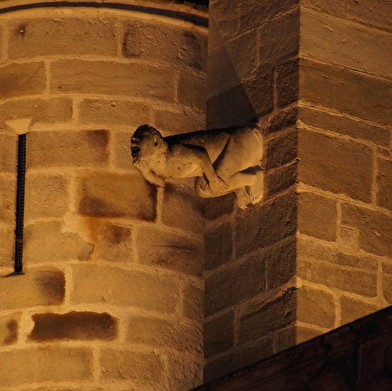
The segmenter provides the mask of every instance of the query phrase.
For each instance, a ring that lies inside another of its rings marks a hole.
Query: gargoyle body
[[[131,139],[131,149],[134,165],[146,180],[153,184],[163,187],[166,179],[173,179],[197,177],[195,184],[197,193],[204,198],[217,197],[235,191],[237,195],[237,202],[240,207],[244,208],[259,201],[262,197],[261,161],[263,152],[263,142],[260,130],[255,126],[247,126],[194,132],[165,137],[161,136],[160,132],[148,125],[143,125],[136,130]]]

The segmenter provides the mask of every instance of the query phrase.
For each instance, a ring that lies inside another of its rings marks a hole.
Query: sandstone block
[[[198,234],[204,233],[204,215],[203,200],[195,194],[194,185],[194,181],[190,180],[186,185],[189,186],[176,185],[168,182],[165,187],[164,194],[162,212],[162,220],[165,225],[178,228]]]
[[[107,381],[120,380],[133,380],[137,382],[158,384],[162,384],[164,373],[164,365],[162,357],[156,353],[152,352],[137,352],[130,350],[119,350],[104,348],[101,353],[99,361],[103,379]]]
[[[298,157],[297,142],[297,133],[296,129],[293,129],[268,141],[266,153],[266,168],[269,169],[278,167],[286,164],[291,162]]]
[[[206,72],[207,44],[207,40],[205,35],[196,30],[185,30],[182,28],[174,28],[168,25],[156,23],[152,24],[138,21],[133,21],[124,26],[124,36],[122,46],[122,53],[125,58],[139,58],[151,60],[159,62],[164,62],[182,67],[187,66],[201,72]]]
[[[326,291],[316,289],[306,286],[302,286],[297,293],[297,319],[298,321],[317,326],[330,329],[335,328],[336,308],[334,298],[332,294]]]
[[[270,63],[275,64],[281,61],[281,59],[297,55],[299,51],[299,30],[300,26],[299,17],[299,11],[297,10],[290,13],[285,14],[270,21],[262,26],[259,31],[259,37],[260,41],[259,52],[260,60],[264,63]]]
[[[202,352],[202,338],[201,331],[197,329],[178,322],[178,320],[169,321],[164,319],[140,317],[131,317],[128,326],[126,340],[130,343],[142,344],[159,347],[174,349],[192,354],[197,354]]]
[[[204,290],[197,286],[193,284],[188,284],[184,287],[183,294],[183,315],[188,318],[196,321],[203,322],[203,304]]]
[[[301,37],[301,51],[304,56],[316,59],[324,62],[336,64],[363,72],[373,74],[377,74],[384,77],[391,77],[392,73],[388,57],[384,54],[392,51],[392,41],[390,37],[390,33],[367,28],[361,28],[359,24],[356,25],[349,21],[324,14],[303,9],[301,15],[302,32]]]
[[[5,223],[14,223],[15,218],[15,214],[16,183],[15,179],[10,176],[6,175],[2,175],[0,174],[0,222]]]
[[[13,64],[0,67],[0,83],[1,87],[0,92],[0,98],[3,99],[42,94],[46,88],[45,64],[42,62],[33,62],[29,63]]]
[[[304,258],[327,262],[331,264],[346,267],[350,267],[370,272],[377,272],[378,268],[378,262],[377,258],[368,254],[359,253],[355,255],[341,252],[333,245],[331,246],[314,241],[310,238],[299,237],[297,243],[297,250],[299,256]]]
[[[392,22],[390,16],[392,12],[392,5],[390,2],[382,0],[376,0],[369,3],[370,2],[347,3],[347,16],[352,19],[356,21],[364,22],[366,24],[372,24],[382,29],[385,28],[390,30],[392,26]]]
[[[223,264],[229,263],[232,259],[233,251],[233,228],[231,222],[227,222],[222,224],[217,227],[211,229],[207,229],[205,236],[205,266],[206,270],[213,270],[217,268]]]
[[[55,93],[76,93],[117,95],[126,96],[137,96],[143,98],[149,98],[161,100],[168,102],[174,102],[175,90],[175,78],[174,71],[161,67],[142,64],[129,64],[100,61],[66,60],[52,63],[51,91]]]
[[[377,181],[377,203],[378,205],[387,209],[392,210],[392,161],[389,160],[379,159],[377,163],[378,168],[377,177],[376,175]]]
[[[208,359],[209,358],[217,354],[222,353],[234,346],[234,314],[233,310],[223,314],[206,322],[204,326],[204,357]]]
[[[354,120],[350,118],[318,110],[313,108],[301,107],[299,115],[301,121],[312,126],[352,137],[360,140],[369,141],[379,146],[388,147],[390,139],[390,133],[388,129],[365,122]]]
[[[384,274],[382,278],[383,294],[384,298],[386,299],[389,304],[392,304],[392,273],[388,273],[390,274]]]
[[[259,308],[247,314],[244,314],[240,319],[239,338],[240,342],[244,342],[260,338],[278,330],[286,327],[294,323],[296,319],[296,295],[294,290],[290,289],[284,292],[283,295],[275,299],[264,304]]]
[[[372,175],[373,154],[370,148],[361,144],[302,129],[299,131],[299,141],[298,145],[300,162],[299,167],[299,180],[315,187],[335,193],[344,194],[352,198],[367,202],[371,202],[372,180]],[[356,165],[351,163],[356,161]]]
[[[147,227],[139,228],[136,240],[136,245],[138,256],[138,263],[154,267],[160,267],[171,270],[200,277],[203,275],[204,254],[202,242],[196,238],[191,238],[187,236],[174,233],[167,232],[163,230]]]
[[[214,13],[214,18],[209,21],[209,33],[208,35],[209,47],[212,47],[222,40],[221,37],[230,38],[238,34],[239,22],[239,3],[236,2],[222,3],[216,1],[209,3],[209,8],[211,13]]]
[[[47,222],[39,222],[29,225],[25,229],[25,259],[27,264],[36,264],[42,262],[61,262],[73,260],[85,260],[89,259],[94,249],[94,245],[87,242],[74,232],[65,231],[63,225],[57,221],[49,221]]]
[[[16,174],[17,152],[17,135],[9,134],[3,131],[0,131],[0,144],[2,147],[0,150],[0,173],[9,173]]]
[[[251,343],[239,345],[236,349],[225,355],[222,355],[206,363],[204,370],[204,381],[206,382],[228,374],[236,370],[254,363],[273,354],[274,351],[272,338],[267,337],[254,340]]]
[[[300,233],[329,241],[336,241],[337,235],[337,221],[338,217],[337,212],[337,204],[336,200],[311,193],[306,192],[299,195],[298,210],[298,228]]]
[[[236,254],[239,256],[264,247],[268,246],[294,234],[297,228],[297,202],[296,195],[289,193],[263,204],[254,205],[254,207],[243,211],[237,216],[237,228],[234,242]]]
[[[29,168],[35,167],[68,166],[74,167],[103,166],[107,165],[108,157],[109,132],[107,130],[97,129],[98,130],[76,131],[71,133],[68,131],[58,131],[54,132],[42,131],[29,133],[28,144],[29,153],[27,163]]]
[[[3,310],[39,306],[58,305],[63,302],[65,293],[65,278],[62,272],[52,269],[43,269],[39,270],[33,269],[27,274],[2,279],[2,288],[0,295]]]
[[[179,303],[179,288],[177,283],[171,278],[136,270],[129,270],[115,267],[92,265],[75,265],[73,268],[73,288],[71,294],[71,302],[74,304],[90,303],[95,304],[106,303],[110,302],[113,305],[137,308],[164,313],[174,313]]]
[[[73,100],[68,97],[63,97],[61,98],[52,98],[46,99],[38,98],[4,102],[0,106],[0,123],[2,124],[6,121],[21,118],[32,118],[31,124],[50,124],[58,122],[66,122],[71,120],[73,113]]]
[[[140,125],[145,123],[149,123],[149,112],[148,107],[145,103],[114,100],[111,101],[94,99],[85,99],[80,104],[79,118],[82,123],[91,123],[103,125],[124,125],[129,126],[134,124],[135,128]]]
[[[309,340],[315,338],[320,335],[324,333],[318,329],[314,329],[310,327],[298,326],[296,328],[296,343],[298,344]]]
[[[289,105],[298,101],[299,75],[299,67],[298,60],[296,59],[285,63],[279,66],[276,71],[276,85],[277,103],[278,107],[284,107]]]
[[[349,270],[319,262],[310,261],[299,259],[298,264],[298,276],[308,281],[318,284],[326,286],[330,288],[336,288],[342,291],[354,293],[364,296],[373,297],[377,296],[377,274],[374,272],[366,272],[353,269]]]
[[[2,371],[2,386],[14,387],[23,384],[48,381],[62,382],[73,381],[92,380],[92,371],[93,361],[92,352],[83,348],[46,347],[21,349],[11,351],[0,352],[0,360]]]
[[[332,0],[328,1],[312,0],[303,0],[301,4],[306,8],[314,9],[321,12],[338,16],[345,17],[346,13],[345,8],[346,10],[346,4],[345,0]]]
[[[117,131],[111,134],[112,143],[112,154],[114,163],[116,167],[123,169],[130,172],[137,173],[136,169],[133,165],[132,160],[130,148],[130,140],[132,131]]]
[[[134,251],[132,245],[132,238],[133,234],[131,226],[109,222],[102,225],[99,234],[96,244],[96,257],[105,261],[129,263],[134,261]]]
[[[11,223],[6,224],[1,222],[0,227],[0,266],[9,267],[13,267],[14,263],[13,261],[14,257],[15,235],[14,231],[15,229],[15,225]]]
[[[292,163],[292,164],[278,168],[272,172],[268,172],[265,178],[266,184],[266,196],[269,197],[289,188],[296,183],[297,177],[298,166],[297,162]]]
[[[65,314],[44,313],[32,315],[34,326],[29,338],[30,340],[37,341],[74,340],[99,340],[110,341],[116,338],[117,334],[117,320],[112,316],[107,313],[81,312],[77,312],[73,311]]]
[[[359,230],[359,242],[360,248],[371,254],[392,257],[392,218],[380,212],[360,207],[346,203],[342,205],[342,224],[355,228]]]
[[[235,196],[234,192],[229,194],[221,197],[215,198],[205,199],[205,215],[206,219],[211,221],[228,214],[232,213],[234,208],[235,200]]]
[[[26,220],[35,218],[54,217],[61,217],[68,209],[69,196],[68,185],[68,178],[60,174],[42,174],[31,172],[26,175],[26,192],[28,196],[25,203],[25,216]]]
[[[275,114],[271,117],[269,123],[264,130],[265,134],[270,134],[287,128],[291,128],[296,125],[298,114],[298,107],[295,106],[284,110],[280,110]]]
[[[179,103],[202,111],[204,112],[206,109],[206,79],[203,77],[185,73],[181,71],[178,83],[178,99]]]
[[[203,361],[201,356],[199,359],[191,359],[191,357],[182,357],[178,355],[171,354],[167,356],[168,363],[167,367],[173,369],[166,375],[167,379],[168,389],[172,391],[190,390],[201,384],[203,379]]]
[[[19,313],[15,313],[11,315],[1,316],[0,319],[0,346],[5,346],[17,343],[18,338],[19,330],[19,325],[21,314]]]
[[[155,219],[156,192],[156,188],[145,181],[139,174],[133,175],[109,173],[99,173],[91,174],[86,177],[81,179],[79,186],[79,212],[83,215],[93,217],[101,217],[105,218],[112,217],[119,217],[142,220],[151,221]]]
[[[36,56],[59,55],[84,55],[88,54],[112,56],[116,55],[117,49],[115,21],[112,19],[94,18],[86,19],[70,17],[56,17],[56,19],[42,17],[31,19],[19,19],[15,22],[11,22],[9,26],[10,31],[8,45],[8,55],[10,59],[29,58]]]
[[[358,319],[375,312],[379,310],[381,307],[371,304],[343,295],[340,300],[341,312],[340,316],[341,320],[341,325],[346,324]]]
[[[374,77],[364,75],[348,69],[334,65],[321,64],[302,59],[300,63],[300,99],[316,104],[336,110],[340,112],[361,118],[389,125],[392,121],[392,113],[389,109],[392,98],[392,83],[386,80]]]

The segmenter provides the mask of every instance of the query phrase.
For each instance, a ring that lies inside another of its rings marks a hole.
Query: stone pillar
[[[275,2],[265,0],[248,2],[215,0],[210,2],[210,14],[207,123],[210,127],[234,125],[258,118],[265,136],[264,164],[265,176],[265,197],[262,203],[244,211],[236,210],[230,197],[211,201],[207,210],[205,328],[205,380],[215,378],[391,304],[392,227],[391,212],[391,127],[392,77],[390,68],[392,41],[390,20],[391,6],[383,1],[312,1],[287,0]]]
[[[15,120],[28,120],[25,216],[24,274],[0,279],[0,387],[13,390],[39,387],[43,390],[188,390],[202,382],[202,321],[204,222],[200,201],[189,188],[189,182],[168,184],[164,191],[148,184],[133,167],[129,149],[130,136],[137,126],[148,123],[160,129],[165,135],[204,128],[205,124],[206,14],[190,7],[171,4],[148,4],[138,7],[133,1],[109,5],[92,3],[77,7],[74,3],[57,7],[50,3],[12,8],[12,1],[0,7],[0,270],[2,278],[13,271],[16,143]]]

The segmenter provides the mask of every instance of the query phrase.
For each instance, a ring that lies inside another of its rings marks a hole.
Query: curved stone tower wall
[[[161,3],[152,7],[117,3],[110,8],[102,4],[57,6],[53,3],[32,4],[9,1],[0,12],[0,270],[2,278],[13,271],[16,149],[19,134],[27,133],[27,160],[25,206],[24,274],[0,279],[0,390],[157,390],[184,391],[201,383],[202,371],[203,220],[200,201],[189,189],[190,182],[169,183],[163,191],[147,184],[133,167],[129,150],[129,139],[136,127],[145,123],[155,126],[165,135],[194,130],[205,127],[206,15],[189,7]]]

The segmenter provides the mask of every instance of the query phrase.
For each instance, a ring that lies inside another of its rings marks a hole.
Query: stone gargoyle
[[[245,208],[260,201],[263,195],[263,179],[261,165],[261,161],[263,153],[263,140],[261,132],[256,125],[235,127],[222,129],[206,130],[163,137],[160,132],[150,125],[141,125],[134,133],[131,138],[131,150],[134,166],[148,182],[161,187],[165,186],[165,180],[196,177],[195,186],[197,194],[204,198],[217,197],[235,191],[239,208]]]

